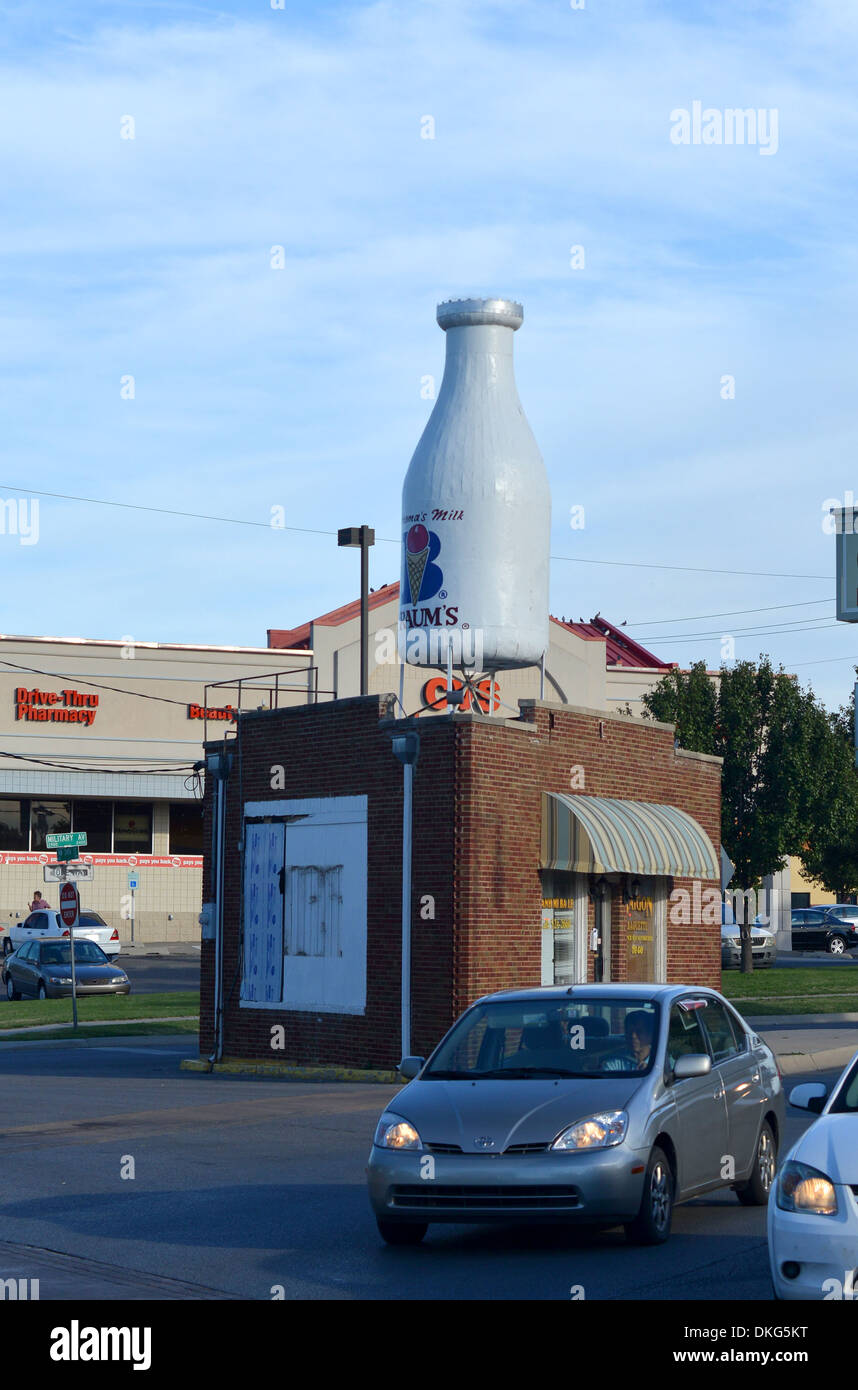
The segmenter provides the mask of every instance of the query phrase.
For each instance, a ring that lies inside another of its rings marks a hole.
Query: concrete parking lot
[[[181,1057],[197,1055],[193,1040],[165,1038],[102,1040],[92,1044],[6,1044],[3,1049],[3,1084],[0,1090],[0,1158],[5,1176],[0,1277],[39,1278],[41,1299],[78,1297],[179,1299],[224,1297],[268,1300],[281,1289],[287,1299],[569,1299],[572,1285],[584,1286],[587,1299],[769,1300],[764,1209],[743,1209],[732,1194],[720,1193],[676,1210],[672,1239],[663,1248],[628,1247],[620,1230],[600,1233],[510,1225],[501,1228],[435,1227],[417,1249],[389,1249],[379,1240],[365,1195],[364,1167],[376,1118],[397,1087],[363,1084],[308,1084],[182,1073]],[[806,1113],[789,1112],[787,1143],[810,1122]]]

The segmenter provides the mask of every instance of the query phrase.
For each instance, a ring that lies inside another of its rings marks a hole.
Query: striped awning
[[[714,848],[703,828],[691,816],[673,806],[621,799],[543,792],[541,867],[588,873],[624,872],[639,875],[669,876],[720,881],[720,868]]]

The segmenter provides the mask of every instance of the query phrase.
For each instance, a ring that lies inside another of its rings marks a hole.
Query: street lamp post
[[[368,585],[369,571],[368,548],[375,544],[375,534],[373,529],[365,525],[358,527],[342,528],[338,530],[338,546],[343,547],[359,547],[361,552],[360,595],[360,659],[361,663],[360,694],[365,696],[368,692]]]

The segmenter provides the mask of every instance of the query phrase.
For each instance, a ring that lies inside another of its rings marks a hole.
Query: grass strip
[[[182,991],[183,992],[101,997],[85,996],[78,1000],[78,1019],[80,1024],[91,1022],[137,1020],[153,1017],[162,1017],[198,1015],[200,1003],[200,992]],[[27,998],[16,1002],[5,1001],[0,1007],[0,1031],[39,1024],[72,1025],[72,1002],[70,998],[37,1000]]]
[[[80,1026],[76,1031],[73,1027],[62,1026],[50,1031],[30,1031],[23,1029],[12,1036],[0,1038],[0,1053],[4,1043],[13,1043],[20,1040],[45,1041],[86,1038],[105,1038],[129,1036],[174,1035],[180,1034],[198,1035],[198,1021],[194,1019],[178,1019],[169,1021],[116,1024],[103,1027]]]

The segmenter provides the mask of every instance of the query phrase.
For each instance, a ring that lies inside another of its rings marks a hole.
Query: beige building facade
[[[597,710],[615,711],[653,685],[670,667],[630,640],[622,631],[598,617],[588,623],[551,617],[549,626],[550,644],[543,670],[540,666],[498,672],[493,693],[488,678],[464,693],[464,708],[506,717],[518,717],[520,699],[541,699]],[[419,647],[421,632],[400,633],[399,584],[390,584],[369,595],[369,694],[398,693],[401,714],[426,716],[447,711],[445,666],[440,652],[431,668],[413,663],[408,646]],[[319,685],[344,699],[360,692],[360,604],[353,602],[293,629],[268,629],[270,647],[311,653],[318,672]],[[463,654],[474,659],[477,669],[482,672],[477,638],[471,651],[463,646]],[[454,671],[473,662],[454,660]],[[639,700],[631,712],[641,713]],[[456,674],[454,688],[463,684]]]
[[[45,846],[48,834],[83,830],[88,838],[79,861],[92,867],[92,879],[80,882],[81,902],[118,929],[121,941],[200,941],[202,831],[200,763],[203,741],[234,726],[233,711],[305,702],[317,694],[311,654],[258,649],[3,635],[0,646],[0,928],[26,916],[36,889],[55,908],[60,884],[44,881],[44,865],[56,863],[56,851]]]

